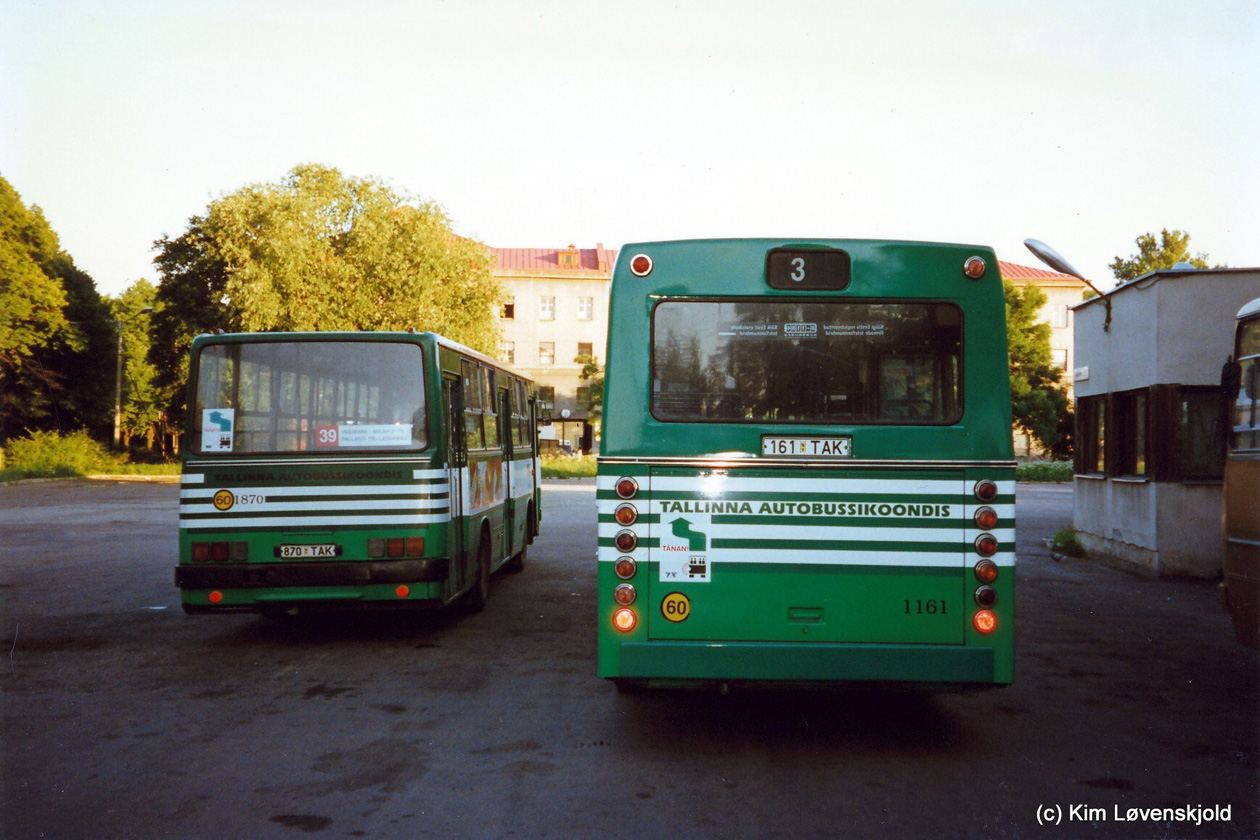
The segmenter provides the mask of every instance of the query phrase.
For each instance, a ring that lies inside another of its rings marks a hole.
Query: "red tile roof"
[[[1066,280],[1080,283],[1079,279],[1069,275],[1043,269],[1020,265],[999,260],[999,270],[1001,277],[1007,280],[1036,280],[1043,279]]]
[[[600,242],[595,249],[560,248],[490,248],[497,258],[496,268],[502,270],[547,271],[572,270],[603,271],[610,274],[617,255],[617,249],[606,249]],[[579,266],[560,266],[559,256],[562,252],[576,250],[579,255]]]

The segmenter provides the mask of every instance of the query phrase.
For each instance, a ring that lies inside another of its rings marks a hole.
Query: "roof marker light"
[[[637,254],[630,260],[630,269],[633,275],[640,277],[644,277],[651,273],[653,269],[653,261],[647,254]]]
[[[982,278],[985,274],[987,269],[987,265],[984,259],[978,256],[973,256],[966,259],[963,266],[964,274],[969,278],[975,280]]]

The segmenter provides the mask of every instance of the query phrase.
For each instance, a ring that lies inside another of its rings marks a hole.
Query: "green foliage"
[[[586,355],[580,355],[573,360],[583,366],[579,376],[585,387],[589,389],[589,397],[588,422],[598,430],[602,414],[602,410],[604,386],[604,370],[595,357]]]
[[[186,357],[193,336],[206,331],[373,330],[417,329],[436,332],[491,355],[498,350],[498,328],[494,313],[503,292],[490,271],[492,255],[481,244],[456,236],[438,206],[406,196],[375,180],[346,177],[335,169],[318,165],[295,166],[280,182],[250,185],[210,203],[204,215],[193,217],[185,234],[157,241],[160,282],[151,359],[158,368],[157,385],[166,391],[174,409],[182,399],[174,390],[187,378]]]
[[[146,280],[140,279],[134,283],[116,299],[110,302],[111,313],[116,323],[121,323],[123,362],[121,390],[122,410],[122,429],[129,435],[143,435],[161,419],[165,400],[155,381],[157,370],[148,357],[151,345],[149,316],[143,309],[156,306],[156,288]]]
[[[1061,483],[1071,481],[1074,473],[1074,466],[1072,461],[1034,461],[1016,464],[1016,479],[1020,482],[1052,482]]]
[[[117,465],[117,459],[110,455],[104,446],[94,440],[84,431],[80,430],[64,437],[55,432],[45,431],[36,431],[23,438],[9,441],[6,445],[6,470],[14,470],[27,477],[38,476],[81,476]]]
[[[1135,240],[1139,252],[1128,259],[1117,256],[1109,266],[1118,281],[1123,282],[1134,279],[1152,271],[1171,268],[1179,262],[1186,262],[1198,268],[1208,268],[1207,255],[1203,253],[1191,256],[1189,249],[1190,235],[1183,231],[1165,229],[1161,231],[1159,242],[1152,233],[1144,233]]]
[[[596,474],[597,461],[594,456],[582,456],[574,457],[562,456],[541,456],[541,462],[542,478],[593,478]]]
[[[1046,303],[1046,295],[1031,283],[1020,290],[1004,280],[1011,375],[1010,379],[1013,417],[1017,428],[1031,435],[1043,449],[1057,455],[1065,454],[1070,443],[1065,433],[1070,424],[1071,414],[1065,386],[1061,382],[1062,370],[1053,365],[1050,344],[1050,326],[1038,320],[1038,311]]]
[[[114,334],[108,311],[90,276],[75,267],[38,207],[27,208],[10,184],[0,177],[0,375],[3,379],[3,409],[0,439],[23,430],[86,428],[101,432],[108,427],[112,397],[111,352]]]
[[[1047,545],[1052,551],[1072,557],[1083,557],[1087,554],[1076,538],[1075,532],[1071,527],[1059,529],[1052,537],[1047,540]]]

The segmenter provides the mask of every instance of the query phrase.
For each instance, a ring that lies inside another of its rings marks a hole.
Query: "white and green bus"
[[[195,338],[191,354],[187,428],[180,493],[180,555],[175,578],[188,613],[242,612],[284,613],[298,607],[439,606],[462,600],[475,610],[485,606],[493,571],[521,571],[541,518],[535,385],[527,378],[484,355],[430,332],[206,334]]]
[[[1014,677],[1015,483],[1004,295],[996,258],[990,248],[911,242],[834,240],[717,240],[636,243],[623,248],[612,281],[601,452],[598,469],[598,673],[624,687],[657,684],[781,681],[824,683],[859,681],[976,688],[1010,683]]]

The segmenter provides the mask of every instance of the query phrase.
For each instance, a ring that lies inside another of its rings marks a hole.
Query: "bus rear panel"
[[[857,681],[980,687],[1013,680],[1014,590],[1014,475],[1003,292],[993,252],[976,247],[889,242],[732,240],[626,245],[614,275],[599,478],[599,674],[620,684],[761,681],[828,683]]]

